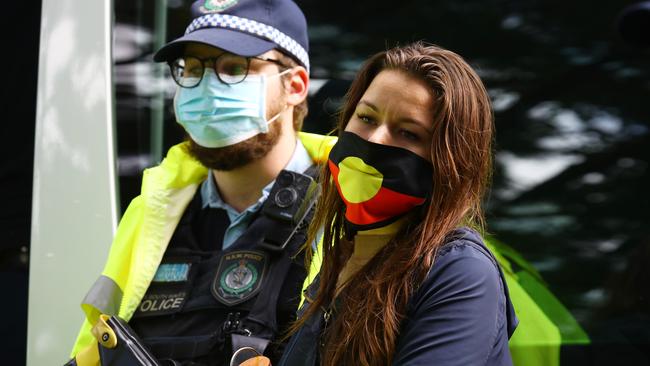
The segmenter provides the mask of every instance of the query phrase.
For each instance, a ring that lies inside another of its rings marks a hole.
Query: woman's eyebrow
[[[379,108],[370,102],[363,100],[362,100],[358,102],[358,105],[365,105],[375,111],[378,111]]]
[[[399,118],[399,121],[405,123],[409,123],[414,124],[425,130],[426,132],[430,134],[432,133],[430,127],[427,127],[428,123],[425,123],[419,120],[409,117],[402,117],[404,118]],[[357,106],[364,105],[368,107],[374,111],[377,112],[379,109],[376,105],[366,100],[360,100],[357,105]]]

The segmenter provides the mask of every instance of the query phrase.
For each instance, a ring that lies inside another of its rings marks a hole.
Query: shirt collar
[[[210,168],[207,179],[201,184],[200,193],[202,197],[202,208],[210,207],[223,209],[231,213],[237,213],[236,210],[222,200],[218,191],[212,170]],[[296,143],[296,147],[290,160],[283,169],[301,173],[308,169],[313,164],[312,160],[301,141],[297,138]],[[275,181],[275,179],[262,189],[262,195],[259,200],[243,212],[255,212],[262,204],[266,200]]]

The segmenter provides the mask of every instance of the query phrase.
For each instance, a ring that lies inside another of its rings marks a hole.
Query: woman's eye
[[[419,139],[418,135],[414,133],[407,130],[400,130],[400,135],[401,135],[407,139],[414,141],[418,141]]]
[[[374,121],[370,116],[362,114],[357,114],[357,118],[363,122],[369,124],[373,124],[374,122]]]

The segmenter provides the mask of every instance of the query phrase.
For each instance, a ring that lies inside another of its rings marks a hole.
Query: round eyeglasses
[[[223,83],[232,85],[242,82],[248,76],[251,59],[275,63],[285,70],[289,68],[278,60],[269,58],[251,57],[245,57],[228,53],[224,53],[216,57],[208,58],[200,58],[193,56],[183,56],[168,62],[171,72],[173,80],[180,86],[184,88],[192,88],[197,86],[201,81],[205,71],[206,63],[210,63],[218,79]]]

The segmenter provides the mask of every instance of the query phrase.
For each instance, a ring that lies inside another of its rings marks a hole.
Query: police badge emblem
[[[225,10],[236,4],[239,0],[205,0],[204,4],[200,7],[201,13],[211,13],[220,12]]]
[[[256,295],[259,291],[267,270],[268,257],[266,253],[257,251],[235,251],[224,254],[220,261],[216,275],[213,281],[211,290],[213,295],[217,300],[225,305],[230,306],[236,305],[244,302]]]

